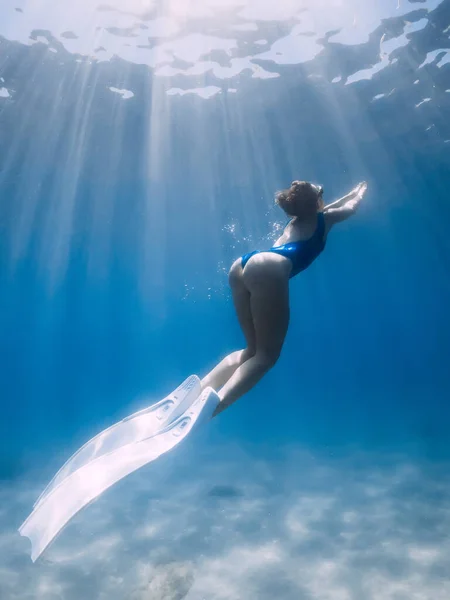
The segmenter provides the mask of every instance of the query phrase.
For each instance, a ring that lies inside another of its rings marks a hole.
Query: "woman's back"
[[[274,242],[274,247],[281,246],[289,243],[306,241],[312,237],[317,229],[318,219],[318,213],[315,213],[304,219],[296,217],[290,220],[290,221],[286,226],[281,236]]]

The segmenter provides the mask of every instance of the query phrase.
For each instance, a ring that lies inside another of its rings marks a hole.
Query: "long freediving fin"
[[[35,507],[65,478],[78,469],[102,455],[113,451],[129,443],[137,442],[153,435],[179,417],[194,401],[200,393],[201,389],[200,379],[195,375],[191,375],[169,395],[159,402],[149,407],[139,411],[127,417],[96,435],[70,457],[41,494],[33,506]]]
[[[20,534],[30,539],[32,546],[31,558],[34,562],[73,516],[93,500],[121,479],[176,447],[197,426],[210,419],[219,403],[219,397],[211,388],[207,388],[201,394],[183,414],[156,434],[135,443],[126,444],[113,451],[96,458],[66,477],[43,498],[20,528]]]

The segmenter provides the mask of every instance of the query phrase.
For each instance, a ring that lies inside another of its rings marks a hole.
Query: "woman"
[[[355,213],[367,189],[366,182],[360,184],[346,196],[329,205],[324,205],[322,187],[303,181],[293,181],[290,188],[276,194],[276,202],[291,219],[273,248],[267,251],[254,251],[235,261],[229,273],[229,282],[238,319],[246,340],[247,348],[232,353],[222,360],[202,381],[202,389],[210,387],[218,391],[220,402],[214,414],[218,414],[250,390],[277,362],[286,336],[289,320],[289,279],[306,269],[324,249],[328,233],[333,225],[346,219]]]
[[[347,196],[325,207],[323,201],[323,188],[304,182],[294,181],[289,189],[279,193],[275,200],[291,219],[275,246],[267,251],[250,253],[235,262],[230,271],[230,284],[237,314],[247,342],[246,349],[229,354],[201,383],[204,391],[198,396],[199,379],[192,375],[174,392],[156,405],[138,412],[102,432],[81,448],[58,473],[37,501],[31,514],[18,531],[32,542],[32,561],[36,560],[51,541],[76,513],[120,479],[170,450],[188,435],[202,414],[218,414],[252,388],[277,361],[285,338],[289,319],[288,280],[309,266],[324,248],[327,235],[332,225],[347,218],[355,212],[367,188],[365,183],[361,184]],[[215,389],[219,389],[218,398]]]

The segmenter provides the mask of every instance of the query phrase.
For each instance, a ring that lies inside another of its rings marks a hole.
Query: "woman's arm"
[[[367,183],[363,182],[356,187],[349,195],[338,201],[339,203],[346,198],[345,202],[341,204],[334,203],[326,207],[325,214],[330,225],[343,221],[353,215],[356,211],[367,190]]]
[[[348,201],[353,200],[358,193],[360,191],[361,187],[365,185],[367,190],[367,184],[364,182],[359,184],[349,193],[343,197],[330,204],[326,205],[323,212],[325,213],[332,209],[343,207]]]

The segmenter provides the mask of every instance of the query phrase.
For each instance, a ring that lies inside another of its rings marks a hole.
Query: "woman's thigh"
[[[287,259],[273,254],[263,253],[252,258],[246,266],[243,276],[244,282],[250,294],[250,308],[255,335],[256,352],[263,354],[273,362],[277,360],[282,348],[288,328],[290,315],[289,302],[289,276],[291,265],[286,263]]]
[[[251,295],[244,282],[243,277],[243,270],[240,261],[236,261],[231,268],[229,276],[229,282],[232,294],[233,301],[238,320],[244,335],[249,352],[254,354],[256,347],[256,341],[250,302]]]

